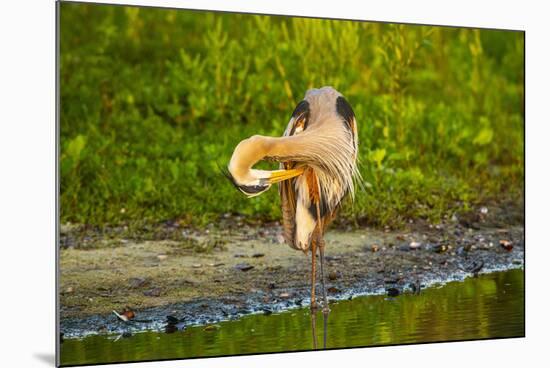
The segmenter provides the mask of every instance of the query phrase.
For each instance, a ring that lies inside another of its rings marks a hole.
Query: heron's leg
[[[320,260],[321,266],[321,281],[323,297],[323,348],[326,348],[327,334],[328,315],[330,311],[327,297],[325,284],[324,265],[324,247],[325,245],[323,237],[323,225],[322,220],[320,214],[320,206],[318,201],[316,205],[317,215],[317,233],[319,245]]]
[[[311,288],[311,303],[310,307],[311,317],[312,337],[313,343],[313,349],[317,349],[317,340],[316,325],[317,307],[315,298],[316,280],[316,250],[317,240],[314,236],[311,243],[312,261]]]
[[[320,262],[321,268],[320,266],[321,274],[321,281],[323,296],[323,314],[328,314],[330,311],[327,296],[325,284],[324,265],[324,240],[321,239],[319,243]]]
[[[316,286],[316,254],[317,238],[316,240],[313,236],[311,243],[312,264],[311,269],[311,301],[310,305],[311,311],[315,312],[317,307],[316,304],[315,296]]]
[[[326,348],[327,338],[327,331],[328,317],[330,310],[328,302],[325,284],[325,278],[323,270],[324,258],[324,240],[321,239],[319,246],[320,257],[321,267],[321,280],[323,296],[323,310],[322,308],[323,316],[323,348]]]
[[[328,305],[328,301],[327,297],[325,284],[324,265],[324,249],[325,245],[323,237],[323,225],[320,213],[320,206],[319,202],[316,203],[317,217],[317,236],[319,248],[321,271],[321,281],[323,297],[323,314],[327,315],[330,311]]]

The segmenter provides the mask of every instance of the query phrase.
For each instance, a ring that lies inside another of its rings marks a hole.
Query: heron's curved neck
[[[273,137],[256,135],[240,142],[235,149],[229,164],[229,171],[237,178],[250,178],[252,174],[252,167],[258,162],[264,159],[269,158],[281,162],[287,161],[291,158],[301,154],[298,136],[286,137]]]

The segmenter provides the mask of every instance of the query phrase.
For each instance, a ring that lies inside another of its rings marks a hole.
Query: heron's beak
[[[278,170],[272,171],[270,176],[267,180],[268,183],[271,184],[277,183],[286,180],[293,178],[300,175],[304,172],[304,168],[300,168],[298,169],[282,170]]]

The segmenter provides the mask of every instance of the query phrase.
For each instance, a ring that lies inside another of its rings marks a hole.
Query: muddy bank
[[[282,243],[278,224],[259,227],[244,224],[217,231],[207,230],[201,233],[178,230],[183,238],[167,240],[133,240],[122,238],[92,239],[86,247],[68,246],[61,249],[61,330],[67,337],[148,329],[163,330],[169,315],[179,320],[178,328],[198,324],[210,324],[252,313],[269,313],[308,305],[310,258]],[[524,232],[522,226],[495,227],[493,223],[466,223],[452,220],[446,225],[417,225],[400,232],[366,229],[346,230],[341,228],[327,233],[327,284],[329,299],[336,300],[363,294],[398,293],[409,292],[436,284],[498,270],[523,267],[524,253]],[[122,323],[110,311],[121,310],[127,305],[136,311],[136,322]]]

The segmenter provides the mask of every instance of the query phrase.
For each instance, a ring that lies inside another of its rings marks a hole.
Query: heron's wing
[[[290,179],[280,183],[280,193],[282,209],[283,234],[285,240],[291,247],[295,248],[294,239],[296,220],[295,222],[296,214],[296,197],[295,188],[294,188],[296,179]],[[296,164],[293,162],[286,162],[280,165],[286,169],[290,169]]]
[[[296,219],[296,200],[297,195],[295,189],[296,178],[280,182],[279,192],[280,192],[282,210],[283,232],[285,241],[293,248],[298,249],[295,243]],[[291,136],[297,134],[302,131],[307,127],[308,108],[308,104],[303,101],[298,104],[298,105],[294,112],[284,133],[283,136]],[[288,161],[280,163],[280,168],[288,170],[294,168],[297,163],[293,161]]]

